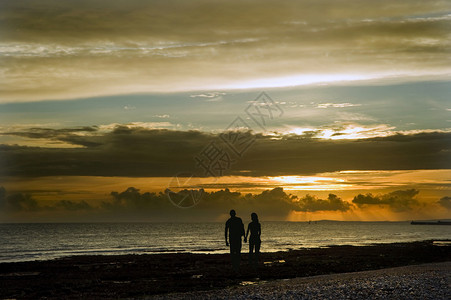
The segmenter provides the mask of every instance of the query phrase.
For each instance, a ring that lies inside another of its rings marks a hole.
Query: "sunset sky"
[[[91,221],[222,221],[232,207],[243,215],[256,210],[262,219],[301,221],[328,219],[370,221],[428,219],[451,219],[451,6],[449,1],[274,1],[202,1],[116,1],[19,1],[7,0],[0,3],[0,222]],[[164,192],[169,188],[175,198],[185,188],[204,189],[191,208],[188,199],[177,207]]]

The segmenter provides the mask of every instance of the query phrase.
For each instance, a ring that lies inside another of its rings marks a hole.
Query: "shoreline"
[[[202,255],[227,255],[229,250],[221,249],[220,250],[214,249],[208,249],[204,249],[191,251],[187,250],[173,250],[145,251],[141,252],[137,251],[118,250],[118,251],[103,252],[99,250],[87,251],[88,252],[76,251],[80,253],[61,255],[53,255],[43,258],[39,257],[19,259],[12,259],[0,260],[0,265],[4,264],[17,263],[46,262],[64,259],[80,257],[107,257],[112,256],[117,257],[131,255],[162,255],[166,254],[171,255],[183,254]],[[348,244],[336,244],[317,246],[307,246],[296,248],[291,248],[282,250],[268,251],[264,251],[264,253],[289,253],[294,251],[298,251],[318,249],[325,249],[333,247],[363,247],[379,245],[388,245],[395,244],[392,242],[374,242],[370,243]],[[400,243],[405,244],[421,242],[431,242],[435,245],[451,245],[451,239],[436,239],[432,240],[418,240],[397,242]],[[247,244],[243,242],[242,255],[247,255]]]
[[[0,298],[94,298],[140,298],[153,295],[173,293],[189,293],[197,291],[216,290],[239,286],[247,282],[266,281],[323,275],[365,271],[428,263],[451,261],[451,246],[450,241],[440,244],[430,240],[420,242],[381,244],[376,244],[365,246],[331,246],[327,248],[309,248],[284,252],[262,253],[260,264],[257,271],[248,266],[246,248],[242,252],[241,272],[237,274],[232,271],[229,254],[203,254],[181,253],[110,255],[73,256],[51,260],[8,263],[0,263]]]

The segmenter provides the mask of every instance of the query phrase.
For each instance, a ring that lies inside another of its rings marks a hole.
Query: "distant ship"
[[[413,221],[412,220],[411,225],[451,225],[451,221]]]

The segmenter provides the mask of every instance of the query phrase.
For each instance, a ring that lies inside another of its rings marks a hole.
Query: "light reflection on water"
[[[225,247],[224,234],[224,224],[220,223],[108,223],[74,224],[0,224],[0,262],[50,259],[73,255],[89,255],[134,254],[180,252],[207,253],[225,253],[229,250]],[[376,243],[404,242],[434,239],[449,239],[451,235],[451,226],[412,225],[408,222],[343,222],[321,221],[312,223],[298,222],[262,222],[262,252],[285,251],[292,249],[316,247],[323,247],[331,245],[360,245]],[[247,251],[247,245],[243,243],[243,252]]]

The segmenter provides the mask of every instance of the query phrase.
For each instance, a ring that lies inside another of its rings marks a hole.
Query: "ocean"
[[[197,253],[225,253],[229,250],[225,245],[223,223],[67,223],[33,224],[0,224],[0,262],[10,262],[40,260],[45,260],[77,255],[106,255],[172,253],[180,252]],[[412,225],[408,222],[351,222],[320,221],[316,222],[262,222],[262,252],[286,251],[305,248],[324,247],[331,245],[364,245],[376,243],[409,242],[414,241],[451,239],[451,226]],[[247,252],[247,244],[243,244],[243,252]]]

